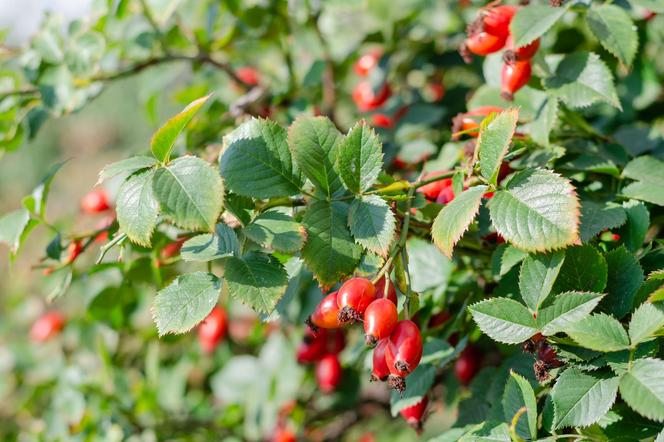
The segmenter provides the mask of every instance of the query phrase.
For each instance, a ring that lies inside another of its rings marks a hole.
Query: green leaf
[[[650,222],[650,215],[648,210],[642,202],[634,200],[623,202],[623,207],[626,213],[627,219],[626,226],[621,230],[623,243],[628,250],[633,253],[637,251],[643,244]]]
[[[288,143],[296,162],[306,177],[329,198],[341,188],[341,181],[335,169],[337,158],[337,153],[342,136],[332,122],[327,117],[299,117],[290,127],[288,133]]]
[[[600,420],[612,406],[616,399],[620,377],[610,377],[583,372],[575,368],[569,368],[561,374],[551,392],[551,396],[554,406],[554,429],[569,427],[586,427]]]
[[[184,242],[181,249],[181,257],[184,261],[199,262],[206,262],[222,258],[240,255],[240,245],[237,236],[232,228],[223,223],[218,223],[215,227],[215,232],[202,234],[193,237]]]
[[[546,33],[567,11],[568,7],[554,7],[535,4],[531,4],[527,6],[519,9],[511,21],[510,26],[510,32],[514,41],[515,48],[525,46]]]
[[[161,127],[155,133],[151,140],[151,151],[156,159],[163,163],[168,163],[170,159],[170,154],[173,146],[177,138],[201,107],[206,103],[210,96],[208,95],[192,102],[181,112],[170,119]]]
[[[439,367],[443,366],[457,355],[458,351],[446,341],[442,339],[431,338],[424,343],[423,353],[420,364],[430,363]]]
[[[21,241],[21,236],[29,224],[30,219],[30,215],[27,209],[19,209],[6,214],[0,218],[0,242],[8,245],[12,254],[15,254],[19,249]]]
[[[46,203],[52,182],[56,174],[67,161],[52,166],[46,175],[42,179],[40,183],[33,190],[30,195],[25,197],[22,202],[24,207],[39,218],[44,218],[45,216]]]
[[[154,195],[153,188],[154,170],[143,171],[128,177],[119,189],[116,200],[116,210],[119,227],[132,242],[147,247],[151,246],[151,237],[157,223],[159,211],[159,205]]]
[[[268,314],[272,312],[286,290],[288,282],[287,272],[275,257],[260,253],[252,252],[241,258],[232,257],[226,262],[224,271],[225,289],[235,299],[249,306],[257,312]]]
[[[411,288],[416,292],[423,292],[428,290],[432,290],[436,293],[440,294],[444,293],[450,280],[454,267],[453,261],[444,256],[435,246],[428,241],[417,238],[413,238],[407,241],[408,265],[408,269],[410,276]],[[395,260],[399,262],[400,256]]]
[[[590,245],[586,245],[567,248],[565,252],[565,260],[556,280],[554,284],[553,291],[556,293],[572,291],[603,292],[607,284],[608,272],[607,264],[605,258],[601,255],[597,249]]]
[[[413,372],[409,374],[406,383],[406,388],[402,394],[394,390],[391,393],[390,403],[391,413],[393,417],[397,416],[401,410],[419,403],[428,392],[434,383],[436,371],[435,367],[430,364],[420,364]]]
[[[629,339],[627,334],[618,320],[608,315],[599,313],[589,316],[571,325],[564,331],[580,345],[589,349],[603,352],[618,351],[628,348],[629,344]]]
[[[152,308],[152,314],[160,336],[170,333],[178,334],[187,332],[208,316],[218,300],[221,285],[221,281],[213,274],[201,272],[179,275],[170,285],[158,292]]]
[[[630,321],[628,330],[631,342],[633,347],[642,342],[644,342],[654,336],[657,331],[664,327],[664,312],[659,308],[649,303],[644,303],[635,310]]]
[[[380,197],[376,195],[365,195],[353,200],[350,206],[348,216],[348,223],[351,232],[356,242],[369,250],[382,256],[386,256],[390,245],[394,238],[396,224],[396,220],[393,213],[387,203]]]
[[[492,270],[495,275],[502,276],[506,274],[515,266],[524,260],[529,254],[509,244],[501,244],[496,249],[492,257]]]
[[[367,190],[373,185],[382,169],[383,163],[382,143],[372,128],[363,121],[356,124],[340,142],[338,148],[338,165],[339,173],[347,189],[355,193],[361,193]]]
[[[227,186],[239,195],[263,199],[273,197],[294,195],[300,193],[302,182],[301,174],[295,166],[288,147],[286,130],[277,124],[268,120],[253,119],[244,123],[224,138],[224,142],[227,147],[220,158],[220,170]]]
[[[505,189],[497,191],[488,205],[492,222],[498,232],[517,247],[527,251],[545,251],[579,243],[578,233],[579,213],[576,193],[569,181],[550,171],[542,169],[526,169],[511,177]]]
[[[543,80],[544,86],[550,93],[559,98],[571,107],[575,108],[586,107],[598,101],[603,101],[621,110],[621,107],[610,71],[597,54],[584,52],[578,52],[563,55],[552,67],[553,74]]]
[[[439,249],[449,258],[451,258],[454,246],[459,240],[472,222],[479,210],[482,198],[487,189],[486,185],[479,185],[468,189],[456,197],[439,212],[435,219],[431,229],[431,234],[434,242]]]
[[[310,205],[305,212],[302,222],[307,232],[307,240],[302,251],[302,256],[308,267],[322,285],[330,286],[341,280],[352,273],[358,264],[362,253],[362,248],[355,243],[348,228],[348,204],[341,202],[333,202],[317,201]]]
[[[156,170],[153,180],[153,191],[165,216],[169,217],[179,227],[192,230],[212,230],[222,209],[224,190],[220,175],[210,164],[199,158],[191,156],[185,156],[175,160],[168,165]]]
[[[110,164],[106,166],[100,171],[97,185],[122,173],[131,174],[143,169],[152,167],[157,164],[157,160],[155,158],[147,156],[139,155]]]
[[[638,36],[636,28],[629,15],[625,10],[617,6],[609,4],[593,4],[585,16],[588,25],[595,36],[606,50],[614,55],[624,64],[628,66],[631,65],[638,48]]]
[[[249,224],[245,227],[244,232],[247,237],[263,247],[287,253],[294,253],[298,251],[302,248],[305,238],[305,231],[301,224],[293,220],[291,216],[279,210],[270,210],[260,214]]]
[[[494,340],[504,343],[513,344],[521,343],[535,334],[537,331],[535,320],[532,315],[525,306],[511,299],[505,298],[493,298],[470,305],[469,309],[475,321],[483,332]]]
[[[457,440],[460,442],[509,442],[512,440],[510,436],[510,429],[507,423],[488,421],[478,425],[478,427],[474,429]]]
[[[520,436],[534,440],[537,438],[537,404],[534,391],[529,381],[517,373],[511,371],[502,398],[502,403],[505,420],[510,423],[514,417],[522,407],[525,407],[526,411],[517,422],[516,428],[517,432]]]
[[[664,185],[664,162],[657,159],[651,156],[641,156],[629,162],[625,167],[623,171],[623,176],[637,181],[630,184],[622,189],[621,194],[627,197],[641,200],[662,206],[664,206],[664,192],[660,192]]]
[[[582,201],[581,206],[581,216],[580,235],[582,242],[586,243],[598,234],[604,230],[618,227],[622,225],[626,222],[627,218],[625,211],[621,206],[609,203],[598,203],[591,201]]]
[[[608,268],[607,295],[602,304],[603,309],[620,319],[626,315],[632,309],[635,296],[637,292],[644,280],[643,270],[634,256],[630,253],[622,246],[607,253],[606,258]]]
[[[554,252],[555,253],[530,255],[523,261],[520,269],[519,280],[519,287],[522,298],[527,306],[533,311],[537,311],[541,305],[548,296],[551,290],[565,259],[564,251]]]
[[[577,322],[587,317],[590,313],[598,304],[604,295],[596,293],[572,292],[567,292],[557,295],[552,305],[541,310],[537,317],[537,321],[538,327],[543,335],[548,336],[554,335],[567,329]]]
[[[620,385],[620,390],[621,396],[626,403],[638,413],[647,418],[660,422],[664,421],[664,361],[658,359],[646,358],[634,361],[627,373],[622,378]]]
[[[479,136],[477,142],[477,148],[479,153],[480,174],[492,184],[496,184],[499,170],[504,157],[508,150],[514,133],[519,116],[519,109],[510,109],[500,113],[494,118],[490,120],[486,119],[481,126]]]

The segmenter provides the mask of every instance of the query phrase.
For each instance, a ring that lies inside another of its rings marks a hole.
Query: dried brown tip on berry
[[[470,64],[472,61],[472,56],[469,50],[468,49],[466,42],[463,42],[459,48],[459,53],[461,57],[466,64]]]
[[[547,364],[543,361],[539,360],[535,362],[533,367],[535,376],[538,382],[542,383],[546,381],[549,377],[549,373]]]
[[[393,375],[389,375],[388,380],[388,385],[389,387],[402,393],[403,393],[404,390],[405,392],[406,384],[405,378],[398,376]]]
[[[396,362],[395,360],[394,366],[397,370],[408,373],[410,373],[410,369],[409,364],[403,361],[397,360]]]
[[[534,342],[533,341],[529,339],[529,340],[523,342],[522,345],[522,349],[525,353],[529,353],[533,354],[536,350],[536,346]]]
[[[463,122],[464,114],[462,113],[458,113],[452,120],[452,140],[457,140],[460,136],[456,133],[460,132],[463,126]]]
[[[311,330],[313,334],[317,334],[319,330],[319,329],[311,320],[311,316],[309,316],[304,322]]]
[[[516,53],[512,50],[508,50],[504,51],[502,59],[507,64],[513,65],[516,61]]]
[[[338,317],[339,321],[343,323],[353,323],[362,321],[362,317],[354,308],[347,305],[342,308],[339,312]]]
[[[372,373],[370,378],[370,382],[385,382],[388,378],[387,376],[382,378],[377,377],[376,375]]]
[[[512,93],[506,92],[502,92],[501,95],[501,97],[507,101],[511,101],[510,102],[514,100],[514,97]]]
[[[365,341],[366,345],[370,348],[374,348],[377,344],[378,340],[375,336],[371,335],[366,335],[365,337]]]

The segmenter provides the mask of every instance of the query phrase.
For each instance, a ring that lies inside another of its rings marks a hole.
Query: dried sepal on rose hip
[[[390,387],[399,391],[404,392],[406,386],[405,379],[418,365],[422,356],[423,346],[422,337],[418,326],[413,322],[409,320],[402,320],[397,323],[388,340],[387,348],[385,353],[386,357],[386,362],[390,371],[390,375],[388,379],[388,383]]]

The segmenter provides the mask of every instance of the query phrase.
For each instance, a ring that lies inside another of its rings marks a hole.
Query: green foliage
[[[541,169],[529,169],[519,173],[511,178],[504,188],[498,191],[489,203],[491,219],[496,229],[504,238],[523,250],[530,251],[546,251],[578,243],[578,202],[574,189],[567,180],[549,171]]]
[[[479,211],[482,197],[487,190],[487,186],[480,185],[471,188],[463,192],[439,212],[432,226],[432,234],[433,240],[436,245],[448,258],[452,258],[452,253],[454,246],[461,238]]]
[[[153,193],[159,203],[162,213],[180,227],[193,230],[212,230],[222,209],[224,190],[221,178],[216,170],[201,159],[187,156],[176,159],[166,166],[156,169],[152,182]]]
[[[185,333],[204,319],[210,312],[217,302],[222,283],[215,275],[201,272],[197,272],[180,276],[167,287],[160,291],[155,298],[152,313],[160,336],[169,333]]]
[[[0,399],[5,399],[1,440],[273,440],[278,430],[293,430],[295,439],[359,440],[369,431],[379,440],[412,440],[415,436],[398,414],[428,397],[422,440],[447,441],[659,440],[664,419],[663,307],[664,293],[662,83],[662,17],[644,11],[664,12],[658,1],[607,2],[567,1],[560,8],[541,1],[518,7],[509,27],[514,48],[540,40],[528,83],[507,102],[501,86],[502,50],[467,65],[456,54],[470,21],[488,14],[493,4],[458,2],[228,2],[177,0],[95,2],[90,18],[66,24],[52,15],[23,47],[4,46],[0,81],[0,148],[12,168],[30,148],[14,153],[24,141],[33,140],[46,121],[81,110],[115,80],[141,75],[128,83],[156,128],[150,144],[125,160],[109,149],[103,156],[116,161],[100,170],[98,184],[106,186],[112,208],[68,218],[61,207],[46,207],[50,194],[76,187],[87,173],[55,165],[21,201],[16,194],[15,170],[6,181],[11,199],[0,219],[0,242],[9,246],[12,272],[1,288]],[[312,333],[303,325],[323,296],[353,276],[386,281],[396,287],[399,319],[413,319],[425,342],[421,362],[408,377],[403,395],[368,382],[373,353],[364,344],[360,327]],[[341,336],[346,344],[326,342],[320,352],[335,354],[343,368],[340,383],[326,395],[315,386],[321,365],[303,363],[308,345],[322,336]],[[66,312],[65,329],[47,342],[24,342],[36,308]],[[214,319],[197,328],[217,305],[224,321],[212,349],[203,340]],[[73,117],[55,139],[77,140],[76,130],[99,130]],[[480,132],[472,133],[463,114],[496,105],[488,118],[471,114]],[[377,55],[376,66],[365,74],[355,62]],[[44,273],[44,278],[21,278],[29,267]],[[463,370],[480,368],[467,386]],[[29,263],[14,259],[24,247]],[[139,114],[126,116],[140,130]]]

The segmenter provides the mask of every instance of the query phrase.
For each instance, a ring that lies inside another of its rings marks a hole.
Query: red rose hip
[[[468,385],[472,380],[479,370],[480,366],[480,357],[475,347],[467,346],[461,353],[454,366],[454,371],[457,378],[461,384]]]
[[[387,277],[383,276],[376,282],[375,287],[376,295],[376,299],[384,298],[385,297],[391,301],[397,306],[397,297],[395,285]],[[387,291],[387,296],[385,296],[385,286],[386,282],[388,284]]]
[[[372,360],[373,364],[371,376],[371,381],[386,381],[390,375],[390,371],[386,361],[385,355],[388,343],[388,339],[381,339],[373,350]]]
[[[198,337],[201,348],[207,353],[211,353],[219,343],[224,339],[228,323],[226,311],[222,308],[218,306],[215,306],[206,318],[198,327]]]
[[[364,313],[369,304],[375,299],[375,286],[368,279],[362,278],[351,278],[342,285],[337,294],[337,302],[340,309],[338,317],[340,322],[344,323],[349,322],[357,322],[361,320]]]
[[[315,372],[318,385],[321,390],[326,393],[330,393],[334,391],[340,383],[342,375],[342,368],[338,359],[337,355],[329,354],[326,355],[317,363]]]
[[[366,344],[371,347],[374,347],[378,341],[389,336],[393,330],[398,320],[398,312],[395,304],[388,299],[384,298],[380,298],[373,301],[366,309],[364,315],[364,329],[366,337]]]
[[[106,190],[99,188],[93,190],[84,196],[81,200],[81,210],[86,213],[90,214],[94,214],[104,212],[110,208],[108,197]]]
[[[30,339],[35,342],[44,342],[56,335],[62,330],[65,324],[65,317],[60,312],[52,311],[44,314],[35,321],[32,326],[29,333]]]
[[[386,357],[386,362],[391,373],[388,380],[391,387],[399,391],[405,390],[405,377],[413,371],[418,365],[422,356],[423,344],[421,334],[418,326],[413,322],[409,320],[402,320],[397,323],[393,331],[388,339],[388,345],[385,353]]]
[[[419,402],[409,407],[404,408],[400,411],[400,415],[405,419],[408,424],[412,427],[419,433],[422,431],[422,427],[424,419],[425,412],[428,404],[428,397],[425,395]]]
[[[337,302],[337,292],[334,291],[324,297],[316,307],[314,311],[306,322],[315,330],[319,328],[329,329],[341,327],[343,325],[339,320],[339,311],[340,309]]]
[[[503,66],[501,76],[501,96],[508,101],[513,101],[513,95],[524,86],[527,84],[530,79],[532,71],[531,63],[528,59],[527,61],[518,61],[512,64],[506,62]]]

